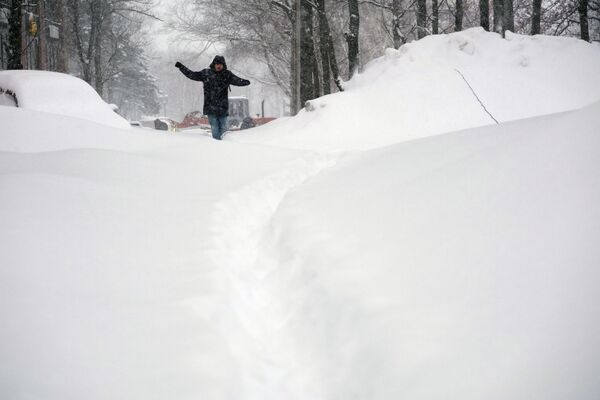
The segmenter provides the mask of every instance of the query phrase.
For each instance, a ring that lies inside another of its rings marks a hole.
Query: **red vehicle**
[[[185,117],[182,122],[179,123],[175,126],[179,129],[187,128],[196,126],[201,127],[210,127],[210,125],[207,117],[203,115],[200,111],[195,111],[188,113]]]
[[[275,119],[270,117],[258,117],[254,118],[250,117],[249,112],[248,99],[244,97],[231,97],[229,100],[229,113],[230,115],[228,120],[229,130],[239,130],[242,126],[243,121],[248,118],[251,118],[254,126],[258,126],[263,125]],[[210,128],[208,118],[199,111],[194,111],[187,114],[181,123],[177,124],[177,128],[181,129],[185,128],[194,127]]]
[[[256,125],[257,126],[263,125],[272,121],[276,119],[275,117],[256,117],[252,119]]]

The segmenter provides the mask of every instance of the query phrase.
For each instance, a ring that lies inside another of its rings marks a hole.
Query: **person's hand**
[[[177,63],[176,61],[175,67],[179,69],[181,69],[182,66],[183,68],[183,64],[182,64],[178,61]]]

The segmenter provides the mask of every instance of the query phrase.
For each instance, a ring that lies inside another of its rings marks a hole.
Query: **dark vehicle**
[[[240,128],[245,118],[250,117],[249,110],[249,105],[247,97],[229,97],[229,113],[228,124],[230,128]]]
[[[239,129],[242,130],[248,129],[256,127],[256,125],[254,121],[251,117],[245,117]]]
[[[169,129],[169,125],[165,122],[159,119],[155,119],[154,122],[154,128],[157,130],[168,131]]]

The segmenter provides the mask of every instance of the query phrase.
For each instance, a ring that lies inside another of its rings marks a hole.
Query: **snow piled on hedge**
[[[579,108],[600,100],[600,75],[597,71],[600,64],[600,46],[573,38],[542,36],[524,36],[508,33],[506,39],[495,33],[486,32],[481,28],[473,28],[465,31],[444,35],[429,36],[421,40],[404,45],[398,50],[388,49],[385,55],[367,64],[362,72],[346,83],[346,91],[323,97],[310,102],[310,106],[293,119],[281,119],[254,130],[252,136],[244,132],[235,136],[235,140],[267,143],[288,147],[329,150],[351,150],[375,148],[407,140],[473,127],[494,124],[493,120],[481,106],[458,71],[462,73],[493,117],[502,122]]]

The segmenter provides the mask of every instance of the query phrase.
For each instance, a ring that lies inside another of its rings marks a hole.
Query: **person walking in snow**
[[[200,71],[191,71],[178,61],[175,65],[187,78],[204,83],[204,102],[203,113],[208,117],[214,139],[221,140],[224,133],[227,129],[227,120],[229,108],[228,92],[230,85],[239,86],[246,86],[250,85],[250,81],[240,78],[227,69],[227,65],[223,56],[217,55],[209,67]]]

